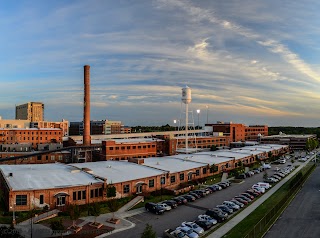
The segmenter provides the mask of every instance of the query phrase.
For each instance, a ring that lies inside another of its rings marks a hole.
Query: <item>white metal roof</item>
[[[224,163],[225,162],[232,161],[233,159],[226,157],[221,157],[213,156],[209,154],[202,154],[197,153],[193,154],[189,154],[189,155],[184,154],[180,154],[172,156],[172,157],[176,158],[183,159],[190,161],[198,162],[211,165],[214,164]]]
[[[214,156],[216,155],[218,157],[229,157],[230,159],[230,160],[234,158],[237,160],[245,157],[249,156],[249,153],[248,155],[240,154],[242,153],[233,152],[230,150],[218,150],[216,151],[201,152],[197,154],[201,154],[205,155],[205,154]]]
[[[148,158],[144,160],[144,165],[155,168],[163,170],[168,171],[171,173],[179,172],[197,168],[204,166],[206,166],[206,164],[198,162],[193,161],[174,158],[174,156],[170,156],[166,157],[156,157]]]
[[[40,164],[18,165],[0,165],[0,169],[4,175],[6,179],[8,184],[14,191],[21,190],[27,190],[48,189],[61,188],[65,187],[87,185],[91,183],[93,184],[102,182],[102,180],[96,179],[91,175],[76,169],[71,166],[63,164],[57,163],[52,163],[50,164]],[[12,173],[12,176],[9,176],[9,173]]]
[[[107,179],[107,183],[109,184],[129,181],[153,176],[162,175],[163,171],[153,168],[151,168],[141,165],[125,161],[101,161],[99,162],[77,163],[71,165],[81,168],[87,168],[92,170],[92,174],[102,177]]]

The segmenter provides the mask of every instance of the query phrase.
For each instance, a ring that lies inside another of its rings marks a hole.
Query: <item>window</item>
[[[109,150],[113,150],[113,147],[109,147]]]
[[[82,199],[85,200],[86,198],[86,191],[84,189],[82,192]]]
[[[16,195],[16,205],[27,205],[27,195]]]
[[[116,150],[119,150],[119,147],[115,147]]]
[[[122,148],[121,146],[121,150],[125,150],[125,149],[124,145]]]
[[[183,181],[184,179],[184,173],[182,173],[178,176],[180,177],[180,181]]]
[[[143,147],[144,148],[146,148],[145,144]]]
[[[128,184],[126,185],[124,185],[123,188],[123,193],[129,193],[130,191],[130,185]]]
[[[136,149],[136,146],[131,147],[134,149]]]
[[[93,198],[94,196],[94,190],[90,190],[90,198]]]
[[[62,155],[59,155],[59,160],[62,160]]]
[[[196,176],[199,176],[200,174],[200,170],[196,170]]]
[[[129,146],[127,146],[128,151],[131,147]]]
[[[51,160],[55,160],[55,156],[53,155],[51,155]]]
[[[78,200],[81,200],[81,191],[78,191]]]
[[[39,202],[41,205],[44,203],[44,195],[40,195]]]
[[[149,180],[149,188],[155,187],[154,186],[154,179],[150,179],[152,180]]]
[[[170,182],[173,183],[175,183],[176,179],[176,176],[171,176],[170,178]]]
[[[165,177],[161,177],[161,181],[160,179],[161,185],[164,184],[165,184]]]
[[[207,172],[207,168],[203,168],[203,174],[206,174]]]
[[[141,146],[138,146],[138,149],[141,149]]]
[[[76,192],[73,192],[73,200],[77,200]]]

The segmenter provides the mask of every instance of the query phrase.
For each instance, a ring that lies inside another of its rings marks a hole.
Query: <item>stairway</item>
[[[137,196],[118,210],[117,213],[120,213],[125,212],[132,208],[133,207],[137,204],[144,201],[144,196]]]

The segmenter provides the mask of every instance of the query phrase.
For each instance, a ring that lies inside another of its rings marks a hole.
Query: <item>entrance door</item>
[[[57,199],[57,206],[65,206],[66,202],[66,197],[64,196],[58,196]]]
[[[142,193],[142,186],[140,183],[138,186],[137,184],[136,191],[137,194]]]

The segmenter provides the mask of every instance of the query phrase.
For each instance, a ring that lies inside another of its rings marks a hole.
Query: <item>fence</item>
[[[284,198],[277,203],[262,219],[257,222],[254,226],[251,231],[249,231],[247,235],[244,236],[244,238],[256,238],[261,237],[264,233],[273,223],[277,218],[283,211],[289,203],[291,197],[298,192],[301,188],[304,182],[308,177],[316,166],[314,163],[310,168],[307,169],[303,175],[299,177],[299,173],[295,175],[289,183],[291,188],[287,192]],[[294,179],[297,178],[299,179]],[[294,182],[296,183],[291,183]]]

